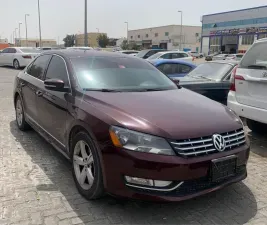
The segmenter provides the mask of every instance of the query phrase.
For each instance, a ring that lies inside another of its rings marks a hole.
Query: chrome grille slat
[[[171,144],[178,145],[185,145],[194,144],[201,143],[205,142],[212,141],[212,138],[208,139],[203,139],[196,141],[181,142],[171,142]]]
[[[205,154],[209,152],[213,152],[217,150],[215,149],[211,149],[209,150],[199,151],[187,153],[178,153],[185,156],[195,155],[202,154],[204,153]]]
[[[228,140],[225,140],[226,143],[240,140],[240,139],[244,139],[245,138],[244,134],[243,136],[236,138]]]
[[[184,151],[189,150],[196,149],[210,147],[214,145],[212,144],[208,144],[206,145],[194,146],[183,148],[185,147],[182,148],[178,147],[174,147],[175,149],[182,150],[186,150]]]
[[[180,155],[184,157],[195,157],[207,155],[216,153],[220,152],[215,148],[213,141],[212,136],[204,136],[206,137],[201,137],[197,138],[181,140],[173,141],[173,140],[169,142],[178,155]],[[233,150],[233,149],[245,144],[246,140],[245,133],[243,129],[238,129],[240,130],[231,131],[226,133],[220,134],[224,139],[226,145],[224,151],[228,151]]]

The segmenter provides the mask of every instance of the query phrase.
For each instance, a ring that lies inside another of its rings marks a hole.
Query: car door
[[[6,64],[12,66],[13,65],[13,61],[17,52],[18,51],[14,48],[9,48],[9,50],[8,54],[6,58],[7,61]]]
[[[39,88],[43,83],[43,82],[42,78],[48,63],[51,57],[46,55],[44,55],[39,57],[26,68],[23,73],[20,77],[19,85],[21,88],[21,92],[24,109],[26,116],[30,121],[31,122],[35,124],[38,124],[38,114],[37,110],[38,106],[36,101],[36,97],[37,91]]]
[[[68,104],[66,99],[67,99],[69,93],[64,92],[60,92],[46,89],[43,83],[38,90],[39,94],[37,98],[38,106],[38,110],[40,121],[40,126],[53,138],[60,144],[64,147],[64,133],[66,127],[67,115],[67,108]],[[45,76],[45,80],[54,78],[59,79],[64,81],[65,87],[70,87],[70,83],[69,79],[68,70],[65,61],[62,57],[54,54],[48,66]]]
[[[0,64],[1,66],[6,65],[8,64],[6,64],[7,62],[7,58],[9,54],[9,48],[7,48],[3,50],[0,54]]]

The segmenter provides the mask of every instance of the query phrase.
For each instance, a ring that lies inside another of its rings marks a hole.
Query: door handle
[[[25,87],[23,86],[27,85],[23,82],[21,82],[20,85],[21,87]]]
[[[36,90],[36,94],[39,98],[40,97],[43,95],[43,92],[39,90],[37,92]]]

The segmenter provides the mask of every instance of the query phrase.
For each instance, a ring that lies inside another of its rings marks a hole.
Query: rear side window
[[[12,48],[10,48],[9,51],[9,53],[16,53],[17,52],[16,49]]]
[[[46,68],[51,57],[50,55],[45,55],[38,57],[31,65],[31,66],[27,68],[27,73],[34,77],[38,79],[43,79],[43,76]]]
[[[261,43],[257,43],[252,46],[245,55],[242,59],[239,67],[242,68],[247,68],[251,66],[263,66],[263,70],[265,66],[266,68],[267,66],[267,43],[265,42]]]

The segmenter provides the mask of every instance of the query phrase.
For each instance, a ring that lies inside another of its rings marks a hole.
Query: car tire
[[[18,96],[16,99],[15,104],[16,120],[16,122],[18,127],[21,131],[25,131],[30,129],[30,125],[25,121],[25,116],[24,109],[21,98]]]
[[[267,125],[259,122],[248,119],[246,121],[248,128],[254,132],[254,133],[262,135],[267,133],[266,131]]]
[[[200,55],[200,58],[203,58],[203,55]]]
[[[13,62],[13,67],[18,70],[19,68],[20,70],[20,64],[18,60],[16,58]]]
[[[75,183],[79,193],[87,199],[92,200],[100,198],[104,195],[104,191],[103,176],[100,159],[99,153],[94,143],[90,137],[86,132],[82,131],[75,136],[71,142],[71,151],[72,171]]]

